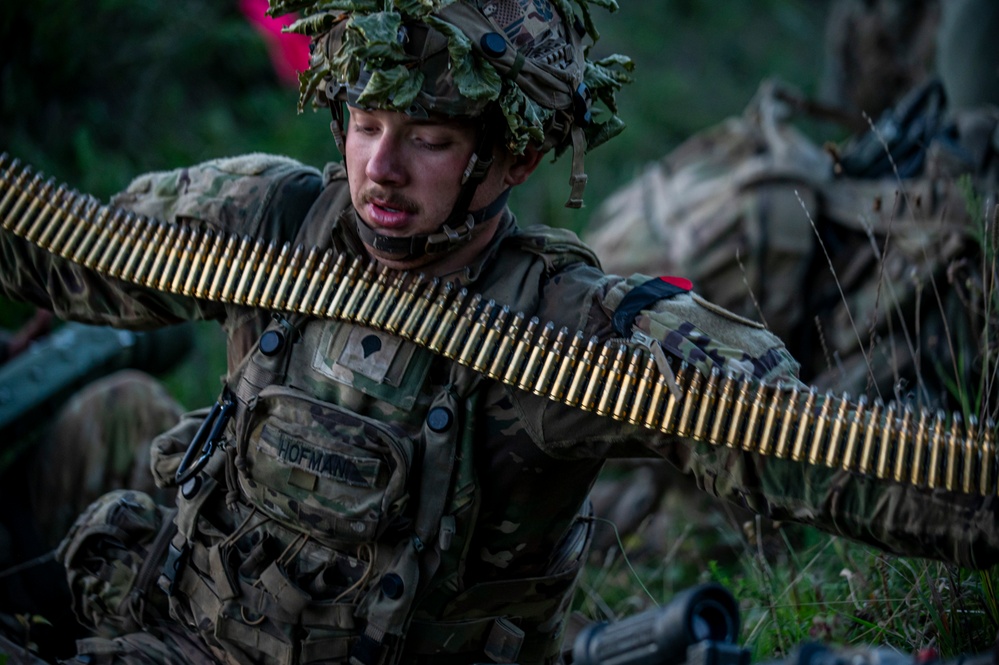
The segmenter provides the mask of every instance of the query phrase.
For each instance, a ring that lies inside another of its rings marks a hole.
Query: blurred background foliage
[[[330,135],[326,111],[296,113],[297,90],[278,77],[263,38],[245,18],[237,0],[95,0],[86,4],[64,0],[0,3],[0,148],[74,188],[106,199],[142,172],[179,167],[222,156],[258,151],[284,154],[318,166],[339,157]],[[562,207],[568,195],[569,159],[545,163],[531,181],[514,193],[511,204],[522,224],[540,222],[582,230],[589,212],[648,161],[657,159],[693,133],[743,109],[764,77],[777,76],[811,95],[817,89],[828,0],[761,0],[750,3],[717,3],[706,0],[624,1],[616,14],[597,11],[602,38],[593,50],[596,57],[622,52],[636,60],[635,81],[620,94],[621,115],[629,125],[623,134],[587,156],[587,208],[572,211]],[[221,341],[211,325],[189,363],[167,381],[171,390],[192,407],[214,398],[218,374],[224,371]],[[0,301],[0,327],[15,325],[30,309]]]
[[[82,190],[105,198],[143,171],[182,166],[205,159],[251,151],[278,152],[316,165],[337,158],[325,112],[295,115],[296,91],[278,81],[264,41],[239,11],[238,1],[176,0],[169,2],[102,0],[84,4],[62,0],[36,0],[30,3],[4,3],[0,10],[0,147]],[[586,163],[591,181],[586,195],[591,207],[629,178],[642,163],[659,157],[692,133],[742,109],[763,77],[777,75],[808,92],[815,88],[821,67],[822,36],[827,1],[763,0],[751,3],[719,3],[697,0],[655,2],[625,1],[614,16],[600,11],[602,38],[593,51],[598,56],[621,52],[636,60],[635,82],[621,94],[621,114],[629,124],[626,133],[592,153]],[[567,193],[568,159],[544,170],[519,196],[521,218],[580,228],[587,213],[562,210]]]

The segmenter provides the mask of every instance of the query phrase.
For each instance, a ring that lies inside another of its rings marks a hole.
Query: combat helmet
[[[590,13],[590,3],[616,11],[616,0],[270,0],[272,16],[295,12],[300,16],[287,30],[312,37],[310,68],[300,74],[300,110],[310,103],[330,106],[333,118],[331,127],[341,154],[344,149],[344,105],[404,112],[421,118],[429,114],[480,119],[479,146],[464,173],[461,192],[450,215],[437,233],[415,239],[389,238],[358,224],[362,237],[381,250],[409,256],[450,250],[470,239],[476,223],[501,211],[506,195],[479,211],[468,212],[476,188],[488,171],[495,143],[500,140],[514,154],[522,154],[529,144],[558,158],[569,146],[573,152],[568,207],[580,207],[587,176],[583,172],[583,153],[618,134],[625,126],[617,115],[615,94],[629,80],[630,60],[618,54],[593,62],[586,57],[599,36]]]

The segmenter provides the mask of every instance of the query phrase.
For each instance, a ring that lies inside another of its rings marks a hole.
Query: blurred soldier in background
[[[0,580],[0,653],[18,653],[11,643],[31,645],[44,657],[66,652],[83,632],[71,610],[71,600],[63,567],[54,560],[53,551],[82,510],[105,492],[121,488],[136,488],[168,502],[173,492],[155,487],[150,469],[150,443],[155,436],[178,421],[182,408],[147,371],[162,372],[184,356],[192,340],[186,328],[171,328],[167,334],[135,333],[75,324],[57,327],[50,312],[38,309],[17,331],[0,333]]]
[[[999,5],[985,1],[843,0],[834,4],[828,20],[827,59],[819,103],[773,81],[764,82],[744,114],[701,132],[643,170],[595,211],[584,237],[610,272],[681,275],[710,300],[764,323],[783,340],[802,365],[802,378],[823,390],[926,405],[988,416],[971,408],[983,382],[994,341],[983,336],[991,299],[989,264],[983,262],[982,231],[994,227],[995,194],[999,180],[999,52],[989,41],[999,30]],[[657,510],[668,488],[686,487],[667,467],[645,465],[617,481],[621,469],[607,471],[593,493],[598,513],[614,520],[624,534],[645,523],[646,545],[658,550],[669,510]],[[816,144],[792,123],[802,117],[835,121],[854,135],[840,146]],[[596,549],[613,545],[613,534],[605,532]],[[986,393],[985,403],[994,405],[997,397]]]

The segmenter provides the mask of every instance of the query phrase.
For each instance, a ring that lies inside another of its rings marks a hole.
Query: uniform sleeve
[[[886,482],[851,472],[813,465],[667,435],[546,400],[525,396],[516,399],[538,446],[552,456],[570,458],[662,456],[693,479],[701,489],[774,519],[803,523],[901,555],[927,557],[980,569],[999,562],[999,531],[996,520],[996,499]],[[658,340],[667,354],[707,372],[715,368],[772,384],[778,382],[798,386],[797,365],[777,338],[756,325],[702,301],[695,295],[686,293],[652,304],[635,318],[636,327]],[[562,292],[557,302],[587,302],[589,308],[579,321],[587,332],[607,339],[615,334],[609,320],[624,294],[647,278],[627,280],[607,276],[592,283],[585,299]],[[560,283],[555,291],[571,288],[571,283]]]
[[[136,178],[125,191],[114,197],[110,205],[152,218],[181,225],[278,240],[293,236],[295,223],[300,223],[319,190],[320,174],[286,158],[263,155],[250,155],[203,163],[194,167],[147,174]],[[109,278],[42,250],[5,231],[0,231],[0,292],[13,299],[24,300],[53,311],[65,319],[130,328],[150,328],[195,319],[224,319],[227,313],[223,305],[167,293]]]
[[[11,299],[24,301],[52,311],[62,319],[122,328],[147,329],[198,319],[223,318],[224,310],[219,306],[161,292],[106,277],[34,246],[8,232],[0,230],[0,293]]]

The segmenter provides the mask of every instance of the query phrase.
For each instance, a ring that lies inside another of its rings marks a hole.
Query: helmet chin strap
[[[383,235],[373,230],[355,213],[356,226],[359,236],[365,244],[395,260],[410,260],[422,257],[448,253],[466,244],[476,235],[476,228],[484,221],[490,219],[504,209],[511,190],[507,187],[495,200],[485,207],[478,210],[465,213],[462,221],[455,223],[459,204],[455,205],[447,221],[434,233],[400,237]],[[467,203],[463,207],[467,209]]]

